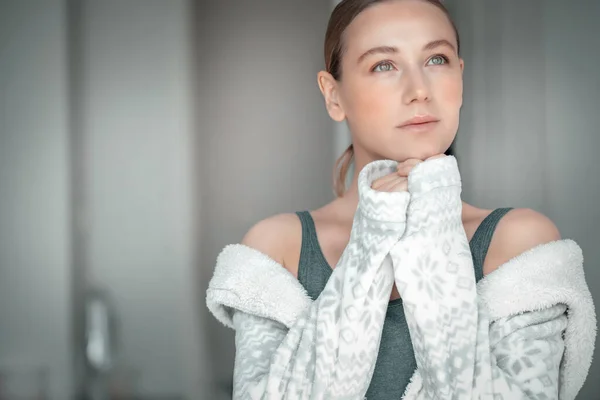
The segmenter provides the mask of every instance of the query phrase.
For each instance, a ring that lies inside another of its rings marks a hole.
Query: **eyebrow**
[[[438,47],[448,47],[452,49],[455,53],[457,51],[454,45],[449,41],[445,39],[441,39],[439,40],[435,40],[429,43],[424,46],[423,50],[432,50]]]
[[[396,54],[400,52],[397,47],[389,46],[379,46],[370,49],[363,53],[358,59],[357,63],[360,64],[363,60],[369,56],[376,54]],[[451,48],[456,53],[456,48],[452,43],[445,39],[438,39],[440,40],[435,40],[428,43],[423,47],[423,51],[429,51],[439,47],[445,46]]]

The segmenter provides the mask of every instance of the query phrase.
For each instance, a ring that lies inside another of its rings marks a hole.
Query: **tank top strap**
[[[474,234],[470,242],[470,246],[473,257],[476,281],[478,281],[483,278],[483,265],[496,227],[502,217],[512,209],[510,206],[505,208],[498,208],[491,212],[481,223]]]
[[[309,211],[298,211],[296,214],[300,220],[302,227],[302,241],[298,269],[298,279],[311,297],[316,299],[324,287],[328,279],[332,272],[331,268],[327,263],[323,255],[319,244],[314,221]]]

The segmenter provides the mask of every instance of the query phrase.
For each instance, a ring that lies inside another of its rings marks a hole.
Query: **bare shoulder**
[[[484,274],[490,273],[506,262],[528,250],[537,246],[561,239],[560,232],[552,220],[543,214],[532,209],[526,208],[518,208],[510,211],[499,221],[487,254],[484,265]]]
[[[297,274],[297,263],[293,259],[297,250],[301,245],[302,230],[300,221],[297,215],[293,213],[284,213],[269,217],[260,221],[250,228],[242,240],[242,244],[253,248],[267,255],[290,271],[295,277]]]

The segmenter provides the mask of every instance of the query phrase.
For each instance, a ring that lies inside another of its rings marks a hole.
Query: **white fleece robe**
[[[236,357],[234,371],[234,399],[363,399],[373,374],[389,297],[395,282],[401,295],[418,368],[404,393],[398,393],[398,399],[414,400],[421,399],[574,399],[584,382],[590,366],[596,334],[596,318],[593,302],[585,280],[581,249],[573,240],[561,240],[538,246],[510,260],[476,284],[468,240],[462,224],[461,181],[456,159],[448,156],[426,161],[414,167],[409,176],[408,192],[386,193],[370,189],[374,180],[395,170],[397,164],[392,161],[374,161],[359,173],[359,203],[354,219],[350,240],[323,291],[314,302],[310,299],[301,285],[287,270],[264,254],[242,244],[228,245],[221,253],[207,292],[207,306],[219,321],[236,330]]]

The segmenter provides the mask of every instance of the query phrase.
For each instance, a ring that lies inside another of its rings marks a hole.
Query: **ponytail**
[[[342,197],[346,190],[346,183],[347,175],[354,157],[354,151],[353,146],[351,143],[348,148],[344,152],[337,160],[335,165],[333,177],[334,192],[337,197]]]

